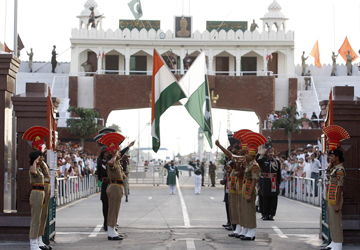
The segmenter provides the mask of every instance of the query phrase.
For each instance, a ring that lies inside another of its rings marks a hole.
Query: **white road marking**
[[[194,240],[192,240],[188,239],[187,241],[186,239],[187,250],[195,250],[196,249]]]
[[[102,226],[103,225],[97,225],[94,230],[89,236],[90,237],[96,237],[100,231]]]
[[[184,222],[184,226],[187,227],[191,227],[190,222],[190,221],[186,205],[180,188],[178,180],[176,180],[176,183],[179,196],[182,210]]]
[[[277,234],[280,238],[289,238],[285,235],[284,235],[282,231],[276,226],[272,226],[272,227]]]
[[[153,198],[151,196],[147,199],[151,200]]]
[[[214,197],[210,197],[210,199],[214,200]]]

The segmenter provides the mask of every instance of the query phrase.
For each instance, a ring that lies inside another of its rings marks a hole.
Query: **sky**
[[[303,50],[307,56],[318,39],[320,50],[320,58],[322,63],[331,63],[331,52],[339,49],[346,36],[356,52],[360,49],[360,0],[303,0],[299,1],[277,0],[282,8],[282,13],[288,18],[287,29],[295,31],[295,64],[300,64]],[[25,51],[34,48],[34,61],[50,61],[51,57],[52,46],[57,45],[58,62],[69,62],[71,57],[70,46],[71,29],[79,27],[78,15],[83,11],[86,0],[64,0],[60,1],[48,0],[18,0],[18,31],[25,46],[19,59],[27,61],[28,57]],[[141,0],[143,15],[142,20],[160,20],[162,31],[173,30],[174,16],[192,16],[194,30],[204,31],[207,20],[218,21],[246,21],[250,24],[254,18],[262,32],[262,23],[261,19],[268,11],[268,7],[274,0],[253,0],[249,1],[233,0]],[[155,158],[162,158],[166,155],[171,156],[179,152],[183,155],[196,150],[195,141],[198,127],[187,113],[183,107],[172,107],[162,115],[161,128],[162,147],[168,148],[167,152],[160,151],[157,155],[152,153]],[[109,117],[107,126],[115,123],[120,126],[124,135],[128,136],[130,140],[140,138],[141,143],[140,147],[151,147],[150,126],[145,125],[150,121],[150,109],[112,112]],[[134,19],[130,10],[127,5],[130,0],[96,0],[100,13],[104,14],[103,25],[104,30],[110,29],[114,30],[118,28],[119,19]],[[6,42],[9,47],[13,49],[14,17],[14,0],[0,0],[0,42]],[[246,128],[258,131],[258,119],[253,112],[230,111],[230,130],[235,131]],[[227,110],[213,110],[213,142],[219,137],[221,144],[226,144]],[[119,115],[130,118],[124,121],[115,118]],[[315,59],[310,56],[306,63],[313,64]],[[339,56],[338,63],[344,63],[343,59]],[[212,150],[216,152],[216,145]],[[137,120],[140,112],[140,121]],[[354,62],[360,62],[359,58]],[[139,131],[143,131],[139,137]]]

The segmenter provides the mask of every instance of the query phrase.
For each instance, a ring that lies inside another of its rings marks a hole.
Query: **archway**
[[[215,140],[219,140],[222,145],[228,146],[227,130],[234,132],[241,129],[249,129],[255,132],[259,132],[260,128],[260,123],[258,115],[252,111],[219,109],[213,108],[212,111],[213,124],[212,149],[206,139],[199,140],[198,135],[199,126],[188,113],[183,106],[171,106],[161,117],[160,125],[161,137],[161,149],[156,154],[152,150],[151,126],[150,124],[151,112],[150,108],[119,110],[113,110],[109,115],[107,121],[106,126],[110,126],[113,124],[119,125],[122,133],[126,138],[122,146],[125,146],[132,141],[136,140],[135,146],[130,154],[140,161],[153,159],[160,160],[172,159],[177,155],[185,156],[194,154],[199,155],[204,154],[204,152],[211,153],[214,157],[216,153],[221,154],[221,152],[215,145]],[[202,143],[202,147],[198,146]],[[201,152],[198,151],[201,147]]]

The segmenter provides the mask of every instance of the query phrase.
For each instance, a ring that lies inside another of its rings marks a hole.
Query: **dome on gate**
[[[89,9],[90,7],[94,7],[94,8],[98,7],[98,6],[95,0],[87,0],[85,4],[84,5],[85,9]]]
[[[277,1],[275,0],[268,6],[268,10],[271,11],[281,11],[282,8],[281,7]]]
[[[265,14],[264,18],[285,18],[285,16],[281,11],[282,8],[281,7],[279,3],[275,0],[268,6],[268,13]]]

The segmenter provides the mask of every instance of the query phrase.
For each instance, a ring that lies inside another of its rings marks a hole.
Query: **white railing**
[[[303,202],[315,205],[316,206],[321,206],[321,201],[323,186],[322,188],[321,182],[317,182],[318,190],[318,196],[315,196],[315,179],[309,178],[300,177],[294,176],[296,177],[291,177],[286,180],[285,183],[285,197],[297,200]]]
[[[65,120],[66,123],[66,120],[71,119],[82,119],[79,117],[58,117],[55,119],[62,121],[60,120]],[[100,122],[102,127],[106,126],[104,124],[104,118],[94,118],[96,124],[98,124]]]
[[[281,30],[277,32],[273,30],[269,32],[265,31],[260,32],[256,30],[252,32],[247,29],[244,33],[241,29],[236,31],[232,30],[227,31],[223,30],[218,31],[214,30],[210,31],[206,30],[201,33],[197,30],[192,34],[191,38],[186,39],[176,38],[174,33],[170,30],[167,31],[150,29],[149,31],[142,29],[143,30],[132,29],[131,31],[127,28],[123,30],[119,29],[113,30],[109,29],[105,31],[102,29],[97,30],[93,29],[87,30],[86,28],[80,29],[74,28],[71,32],[71,39],[81,39],[85,38],[102,39],[114,39],[126,41],[127,40],[151,40],[155,43],[162,43],[166,40],[182,40],[183,43],[196,41],[201,42],[211,41],[212,43],[216,42],[233,41],[252,41],[257,42],[262,40],[264,41],[275,40],[294,41],[294,31],[286,31]],[[159,35],[164,32],[166,35],[164,39],[159,39]]]
[[[263,130],[271,129],[272,124],[270,120],[264,120],[263,125]],[[311,126],[311,127],[308,128],[310,129],[321,129],[322,127],[321,128],[320,123],[324,121],[323,119],[308,119],[313,122],[318,122],[318,127],[316,128]],[[300,126],[299,129],[302,129]]]
[[[56,204],[57,206],[69,203],[76,200],[86,197],[99,191],[99,189],[97,186],[97,177],[93,175],[87,175],[89,176],[81,177],[71,176],[66,179],[64,178],[57,178],[57,191]]]
[[[315,96],[318,109],[318,112],[316,113],[320,113],[321,112],[321,108],[319,102],[319,97],[316,89],[315,80],[314,82],[313,77],[311,77],[312,89],[313,93]]]

